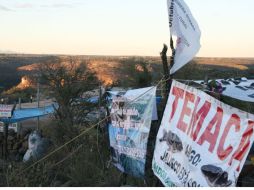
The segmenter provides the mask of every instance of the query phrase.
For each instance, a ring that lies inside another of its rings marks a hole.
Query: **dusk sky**
[[[170,36],[168,22],[167,4],[165,0],[0,0],[0,52],[10,51],[20,53],[47,54],[69,54],[92,55],[135,55],[158,56],[162,48],[163,43],[169,44]],[[206,57],[254,57],[254,28],[253,24],[254,16],[253,10],[254,4],[254,0],[185,0],[192,12],[198,23],[202,33],[201,40],[201,49],[197,56]]]

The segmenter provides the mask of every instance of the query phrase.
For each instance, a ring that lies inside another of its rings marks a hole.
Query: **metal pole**
[[[40,85],[38,81],[37,83],[37,106],[39,109],[40,105]],[[37,117],[37,130],[39,130],[39,117]]]
[[[40,103],[39,105],[40,101],[40,85],[38,81],[37,86],[37,106],[39,109]]]
[[[21,98],[19,98],[19,109],[21,109]]]
[[[100,84],[99,89],[99,111],[101,107],[102,93],[102,86]]]

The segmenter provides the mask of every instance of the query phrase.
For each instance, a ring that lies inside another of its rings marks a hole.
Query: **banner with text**
[[[147,143],[150,130],[151,122],[152,118],[152,114],[154,107],[156,88],[152,87],[153,88],[146,88],[134,90],[129,90],[125,95],[121,96],[117,96],[113,98],[111,112],[111,124],[109,124],[110,147],[113,163],[117,168],[123,172],[127,173],[134,176],[143,178],[144,176],[146,156]]]
[[[168,5],[168,9],[169,19],[170,30],[171,34],[177,37],[174,64],[170,71],[171,74],[175,73],[178,70],[190,61],[192,60],[199,50],[201,46],[200,44],[200,40],[201,32],[198,25],[186,3],[182,0],[169,0],[167,1]]]
[[[0,118],[8,118],[12,116],[12,112],[13,106],[11,105],[6,105],[0,104]]]
[[[153,170],[155,174],[162,182],[166,186],[172,186],[173,184],[177,186],[203,186],[220,187],[235,186],[239,175],[252,145],[254,137],[253,133],[254,121],[254,115],[242,111],[225,104],[201,91],[194,88],[175,81],[173,81],[171,90],[157,137],[153,161]]]

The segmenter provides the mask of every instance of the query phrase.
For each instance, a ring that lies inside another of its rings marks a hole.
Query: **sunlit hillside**
[[[153,81],[159,80],[163,74],[162,66],[160,57],[136,57],[120,56],[116,57],[112,56],[72,56],[70,57],[81,63],[86,64],[89,69],[94,72],[104,85],[111,85],[117,83],[121,85],[129,82],[133,76],[133,67],[136,71],[140,71],[140,66],[137,65],[141,62],[145,62],[149,65],[150,69],[149,69],[153,76]],[[192,62],[176,73],[175,78],[186,79],[202,79],[207,75],[212,78],[217,77],[221,78],[226,77],[237,77],[239,76],[254,77],[254,58],[195,58]],[[68,60],[70,56],[51,56],[29,55],[6,55],[2,54],[0,57],[0,88],[9,89],[14,86],[21,88],[27,87],[32,84],[29,82],[32,74],[34,74],[34,71],[38,64],[43,64],[46,62],[54,61],[58,57],[68,65]],[[26,81],[24,78],[26,75]]]

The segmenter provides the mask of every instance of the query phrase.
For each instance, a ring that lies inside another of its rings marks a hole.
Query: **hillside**
[[[134,66],[142,62],[148,63],[152,76],[152,80],[155,81],[159,80],[162,76],[162,69],[160,57],[128,57],[124,56],[120,57],[108,56],[71,56],[79,61],[87,64],[88,68],[95,72],[98,78],[103,81],[105,85],[111,85],[114,83],[121,85],[127,86],[133,77],[133,66]],[[197,58],[174,75],[175,78],[184,79],[203,79],[207,74],[209,78],[219,78],[243,76],[250,77],[254,76],[254,58]],[[42,64],[55,58],[67,59],[70,56],[54,56],[32,55],[14,55],[0,54],[0,89],[8,89],[19,84],[25,75],[31,75],[36,65],[40,63]]]

